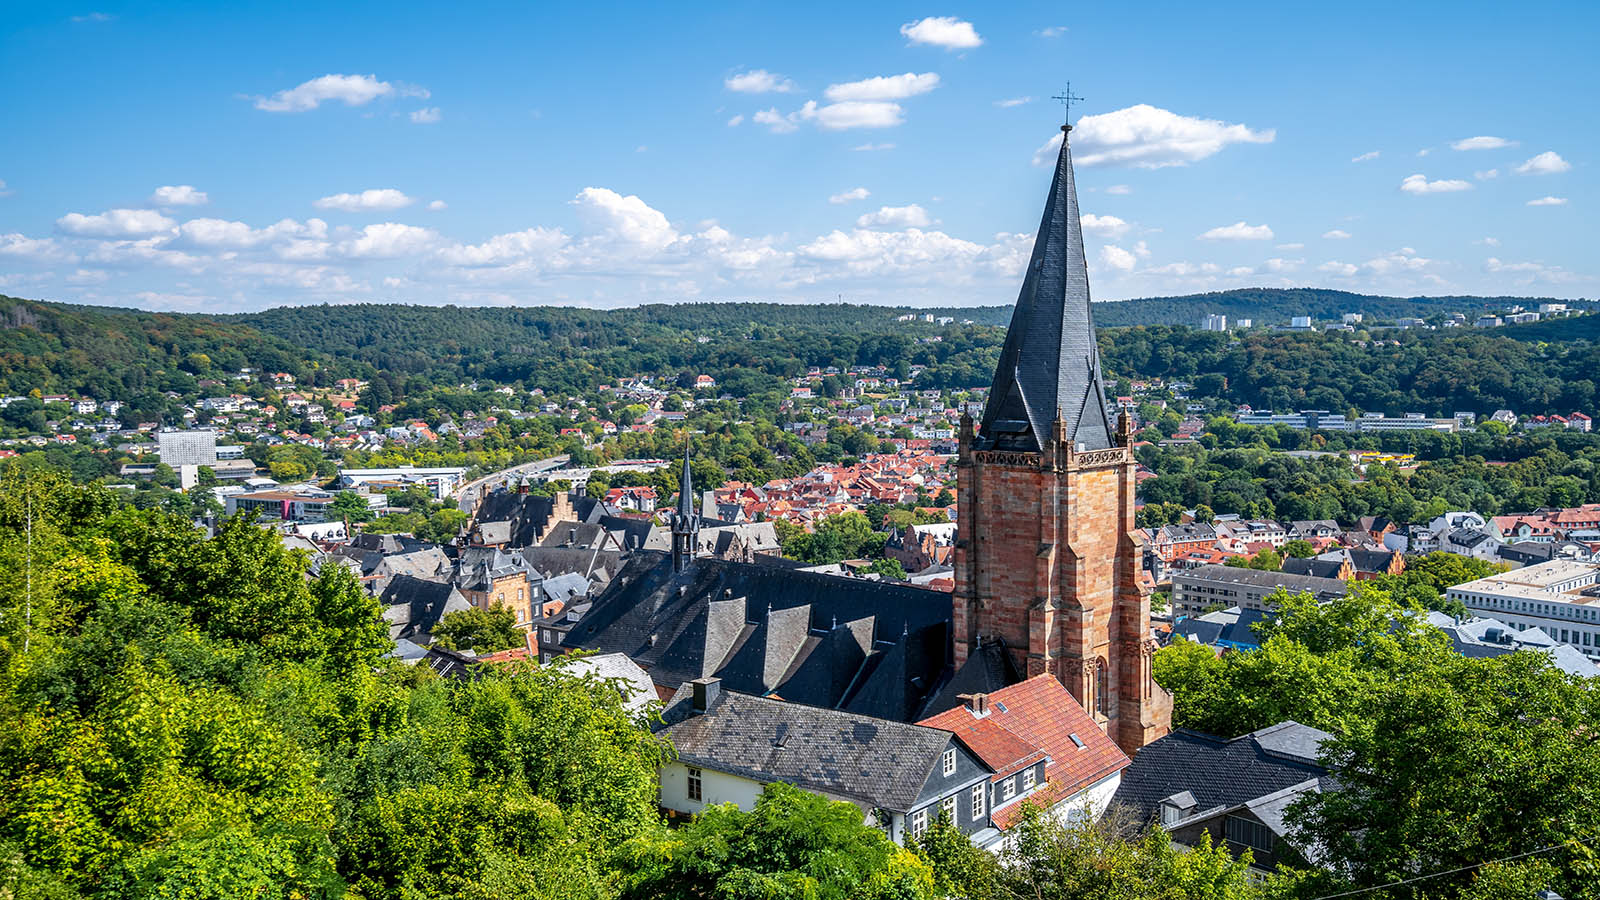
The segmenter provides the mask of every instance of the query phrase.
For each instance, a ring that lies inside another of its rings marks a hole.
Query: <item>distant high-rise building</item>
[[[213,466],[217,463],[216,431],[209,429],[179,430],[164,430],[157,432],[157,451],[162,462],[175,469],[182,465]]]
[[[1240,318],[1235,320],[1235,327],[1238,329],[1247,329],[1252,327],[1253,323],[1253,319],[1249,318]]]
[[[1216,314],[1209,314],[1204,317],[1202,324],[1202,329],[1209,331],[1227,331],[1228,324],[1226,315]]]
[[[1290,328],[1301,329],[1308,329],[1312,327],[1312,320],[1310,316],[1296,316],[1291,318]]]

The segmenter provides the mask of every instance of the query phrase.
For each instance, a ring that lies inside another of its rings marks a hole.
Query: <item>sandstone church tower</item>
[[[1131,422],[1124,413],[1114,426],[1108,413],[1092,316],[1085,256],[1068,139],[1071,125],[1064,125],[1059,157],[1036,240],[978,433],[968,415],[962,419],[958,465],[959,539],[955,550],[954,649],[957,668],[982,647],[1000,641],[1023,676],[1052,673],[1129,755],[1170,730],[1171,698],[1152,680],[1148,598],[1137,583],[1143,544],[1135,532],[1135,466],[1131,446]]]

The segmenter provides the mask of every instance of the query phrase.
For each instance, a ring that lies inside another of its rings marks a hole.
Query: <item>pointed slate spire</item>
[[[1029,266],[1009,327],[984,415],[978,447],[1038,452],[1060,427],[1066,440],[1090,450],[1112,447],[1113,431],[1106,405],[1093,323],[1083,240],[1068,138],[1071,125],[1064,125],[1060,152]]]
[[[687,436],[686,439],[685,452],[680,480],[680,488],[676,511],[678,516],[685,519],[695,515],[691,478],[690,451]]]

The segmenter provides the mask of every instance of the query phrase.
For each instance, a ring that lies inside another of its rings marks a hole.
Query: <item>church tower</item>
[[[686,439],[683,467],[680,477],[679,495],[671,523],[672,547],[672,560],[674,571],[680,573],[686,570],[696,555],[700,520],[695,510],[691,474],[689,445]]]
[[[969,415],[962,418],[957,468],[959,516],[953,615],[955,664],[959,667],[986,648],[1004,647],[1023,676],[1052,673],[1128,754],[1170,731],[1171,699],[1152,679],[1149,601],[1138,582],[1143,540],[1135,531],[1135,484],[1131,421],[1125,412],[1114,425],[1108,412],[1091,310],[1085,255],[1069,145],[1070,125],[1065,125],[1054,178],[978,432]]]

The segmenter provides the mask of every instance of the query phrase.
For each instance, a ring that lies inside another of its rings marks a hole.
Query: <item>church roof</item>
[[[1068,139],[1065,128],[1057,164],[1025,279],[1015,307],[983,417],[980,447],[1037,452],[1060,420],[1067,439],[1091,450],[1112,447],[1113,432],[1105,403],[1099,356],[1090,307],[1090,296],[1083,240]]]
[[[698,677],[719,676],[727,689],[902,721],[913,721],[947,674],[950,612],[948,596],[905,585],[811,573],[766,565],[700,558],[683,574],[674,574],[668,554],[643,550],[634,554],[563,640],[564,647],[625,653],[646,669],[657,683],[671,688]]]

